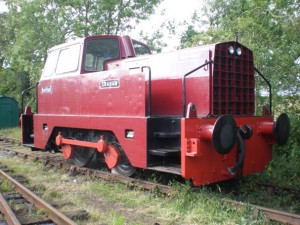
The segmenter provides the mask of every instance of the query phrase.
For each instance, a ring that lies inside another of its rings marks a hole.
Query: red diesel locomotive
[[[191,179],[196,186],[222,181],[264,170],[267,164],[272,158],[272,146],[277,143],[285,144],[289,136],[290,124],[287,114],[281,114],[275,123],[271,114],[271,92],[270,96],[270,108],[265,108],[262,116],[255,116],[255,70],[267,81],[254,66],[253,52],[238,42],[225,42],[166,53],[152,55],[148,46],[127,36],[91,36],[51,48],[40,80],[36,86],[37,98],[37,108],[35,114],[31,113],[31,108],[27,106],[21,118],[23,144],[33,149],[48,150],[53,149],[62,150],[65,159],[72,159],[77,166],[86,167],[99,162],[104,157],[107,167],[116,173],[129,176],[135,172],[135,168],[147,169],[181,175],[184,179]]]

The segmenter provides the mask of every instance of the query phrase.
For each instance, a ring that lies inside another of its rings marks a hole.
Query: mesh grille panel
[[[213,114],[216,115],[226,114],[237,115],[254,115],[255,107],[255,98],[254,91],[255,85],[254,72],[253,55],[251,51],[245,47],[235,42],[231,42],[229,43],[225,43],[217,44],[215,50],[213,80]],[[228,50],[229,46],[233,46],[235,50],[239,47],[242,51],[242,56],[237,56],[236,54],[230,55]]]

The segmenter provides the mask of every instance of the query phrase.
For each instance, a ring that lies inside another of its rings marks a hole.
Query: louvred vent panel
[[[213,96],[212,101],[213,107],[212,111],[214,115],[228,114],[245,116],[250,115],[254,115],[255,107],[255,84],[254,71],[253,54],[250,50],[238,43],[234,42],[225,43],[217,44],[215,48],[213,80]],[[232,46],[234,50],[233,54],[229,54],[229,47]],[[241,55],[237,56],[237,49],[241,48]]]

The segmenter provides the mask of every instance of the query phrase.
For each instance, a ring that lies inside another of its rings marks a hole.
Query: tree
[[[110,1],[102,0],[8,0],[3,0],[6,4],[8,8],[8,12],[4,13],[0,13],[0,26],[1,30],[0,37],[0,59],[1,67],[0,71],[3,77],[8,81],[13,81],[15,76],[11,74],[29,75],[31,84],[35,84],[39,77],[47,56],[47,49],[53,46],[64,42],[70,39],[87,35],[114,34],[120,34],[131,29],[140,21],[149,17],[154,12],[154,8],[163,0],[112,0]]]
[[[162,41],[163,36],[164,36],[162,32],[159,30],[154,31],[151,35],[142,31],[140,31],[140,35],[143,42],[147,44],[150,48],[152,52],[160,53],[162,50],[162,48],[167,46],[167,44],[166,43]]]
[[[0,94],[4,94],[7,96],[15,98],[19,94],[22,89],[22,85],[27,85],[29,80],[25,77],[27,76],[22,76],[22,79],[17,79],[19,78],[16,74],[16,72],[11,66],[9,63],[9,58],[6,56],[8,56],[9,48],[11,41],[15,38],[13,30],[14,30],[13,27],[9,27],[7,21],[8,17],[7,13],[1,13],[0,16],[0,31],[1,29],[0,38],[0,81],[1,79],[0,86]]]
[[[180,41],[181,45],[181,49],[182,48],[188,47],[194,45],[193,41],[193,37],[197,36],[199,33],[199,32],[195,30],[194,26],[190,25],[188,25],[188,27],[186,31],[185,31],[181,37]]]
[[[86,0],[84,1],[77,1],[77,3],[75,11],[76,19],[74,22],[74,31],[75,35],[79,36],[83,36],[101,34],[108,34],[106,35],[114,34],[116,35],[132,29],[141,21],[147,19],[150,15],[154,13],[155,7],[163,0],[113,0],[109,1],[105,0]]]

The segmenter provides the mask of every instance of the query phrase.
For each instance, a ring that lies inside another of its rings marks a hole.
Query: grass
[[[259,188],[254,183],[269,183],[284,187],[289,187],[294,189],[299,190],[300,180],[300,166],[299,161],[293,160],[287,160],[284,158],[274,156],[273,160],[268,166],[264,172],[255,174],[249,176],[244,178],[245,185],[241,185],[236,193],[234,193],[232,197],[242,201],[250,202],[254,204],[261,205],[267,207],[289,211],[289,212],[299,214],[300,212],[300,203],[297,198],[292,193],[286,192],[278,193],[274,194],[272,191],[265,188]]]
[[[115,213],[117,212],[112,212],[110,216],[111,218],[111,223],[117,225],[121,225],[125,224],[125,216],[121,214]]]
[[[12,139],[20,140],[21,136],[21,132],[19,127],[16,127],[14,128],[0,129],[0,137],[2,136],[7,137],[14,138]]]
[[[67,211],[74,209],[84,209],[88,211],[90,216],[89,220],[84,222],[78,221],[79,224],[153,224],[156,222],[162,224],[264,224],[269,223],[262,213],[258,218],[253,220],[251,210],[247,207],[237,208],[231,205],[219,201],[224,191],[224,186],[215,185],[214,188],[206,186],[196,191],[191,191],[189,184],[182,184],[172,183],[173,190],[169,197],[163,196],[156,192],[150,193],[146,193],[137,189],[130,190],[124,185],[117,183],[109,182],[63,173],[59,170],[45,167],[37,162],[34,167],[30,162],[26,162],[15,158],[0,158],[0,161],[12,168],[18,173],[22,174],[30,178],[32,187],[47,201],[64,200],[70,201],[74,204],[63,207]],[[258,190],[254,183],[258,181],[275,183],[296,188],[300,186],[300,163],[289,161],[275,154],[274,159],[264,172],[245,177],[246,183],[238,186],[230,186],[230,192],[225,196],[243,201],[247,201],[256,204],[266,204],[266,202],[271,202],[265,207],[273,207],[275,206],[279,208],[283,205],[289,205],[289,210],[299,213],[300,208],[299,203],[295,202],[290,196],[282,197],[277,197],[272,200],[268,199],[270,196],[263,190]],[[7,136],[6,133],[19,133],[18,128],[14,131],[9,131],[0,130],[0,136]]]
[[[268,167],[265,174],[264,173],[265,179],[267,179],[271,182],[281,183],[284,186],[288,186],[296,188],[300,188],[300,166],[299,159],[294,158],[296,159],[291,158],[287,159],[284,157],[280,157],[275,155],[275,160],[273,160]]]
[[[84,209],[88,211],[90,216],[89,221],[78,221],[79,224],[109,224],[113,225],[134,224],[153,224],[156,222],[160,224],[252,224],[250,223],[263,224],[265,221],[263,217],[258,220],[253,220],[251,212],[247,207],[237,208],[222,202],[220,200],[216,193],[205,188],[201,189],[193,193],[188,185],[174,185],[172,193],[168,196],[161,196],[151,193],[144,192],[137,189],[130,190],[124,185],[117,183],[109,182],[63,173],[59,170],[53,169],[42,165],[34,166],[29,162],[21,160],[15,157],[0,158],[1,163],[7,165],[19,174],[26,176],[30,179],[30,186],[40,193],[38,194],[48,201],[65,200],[73,203],[63,207],[63,210],[80,210]]]
[[[1,192],[10,192],[14,190],[14,185],[10,182],[7,180],[5,180],[1,182],[0,187]]]

